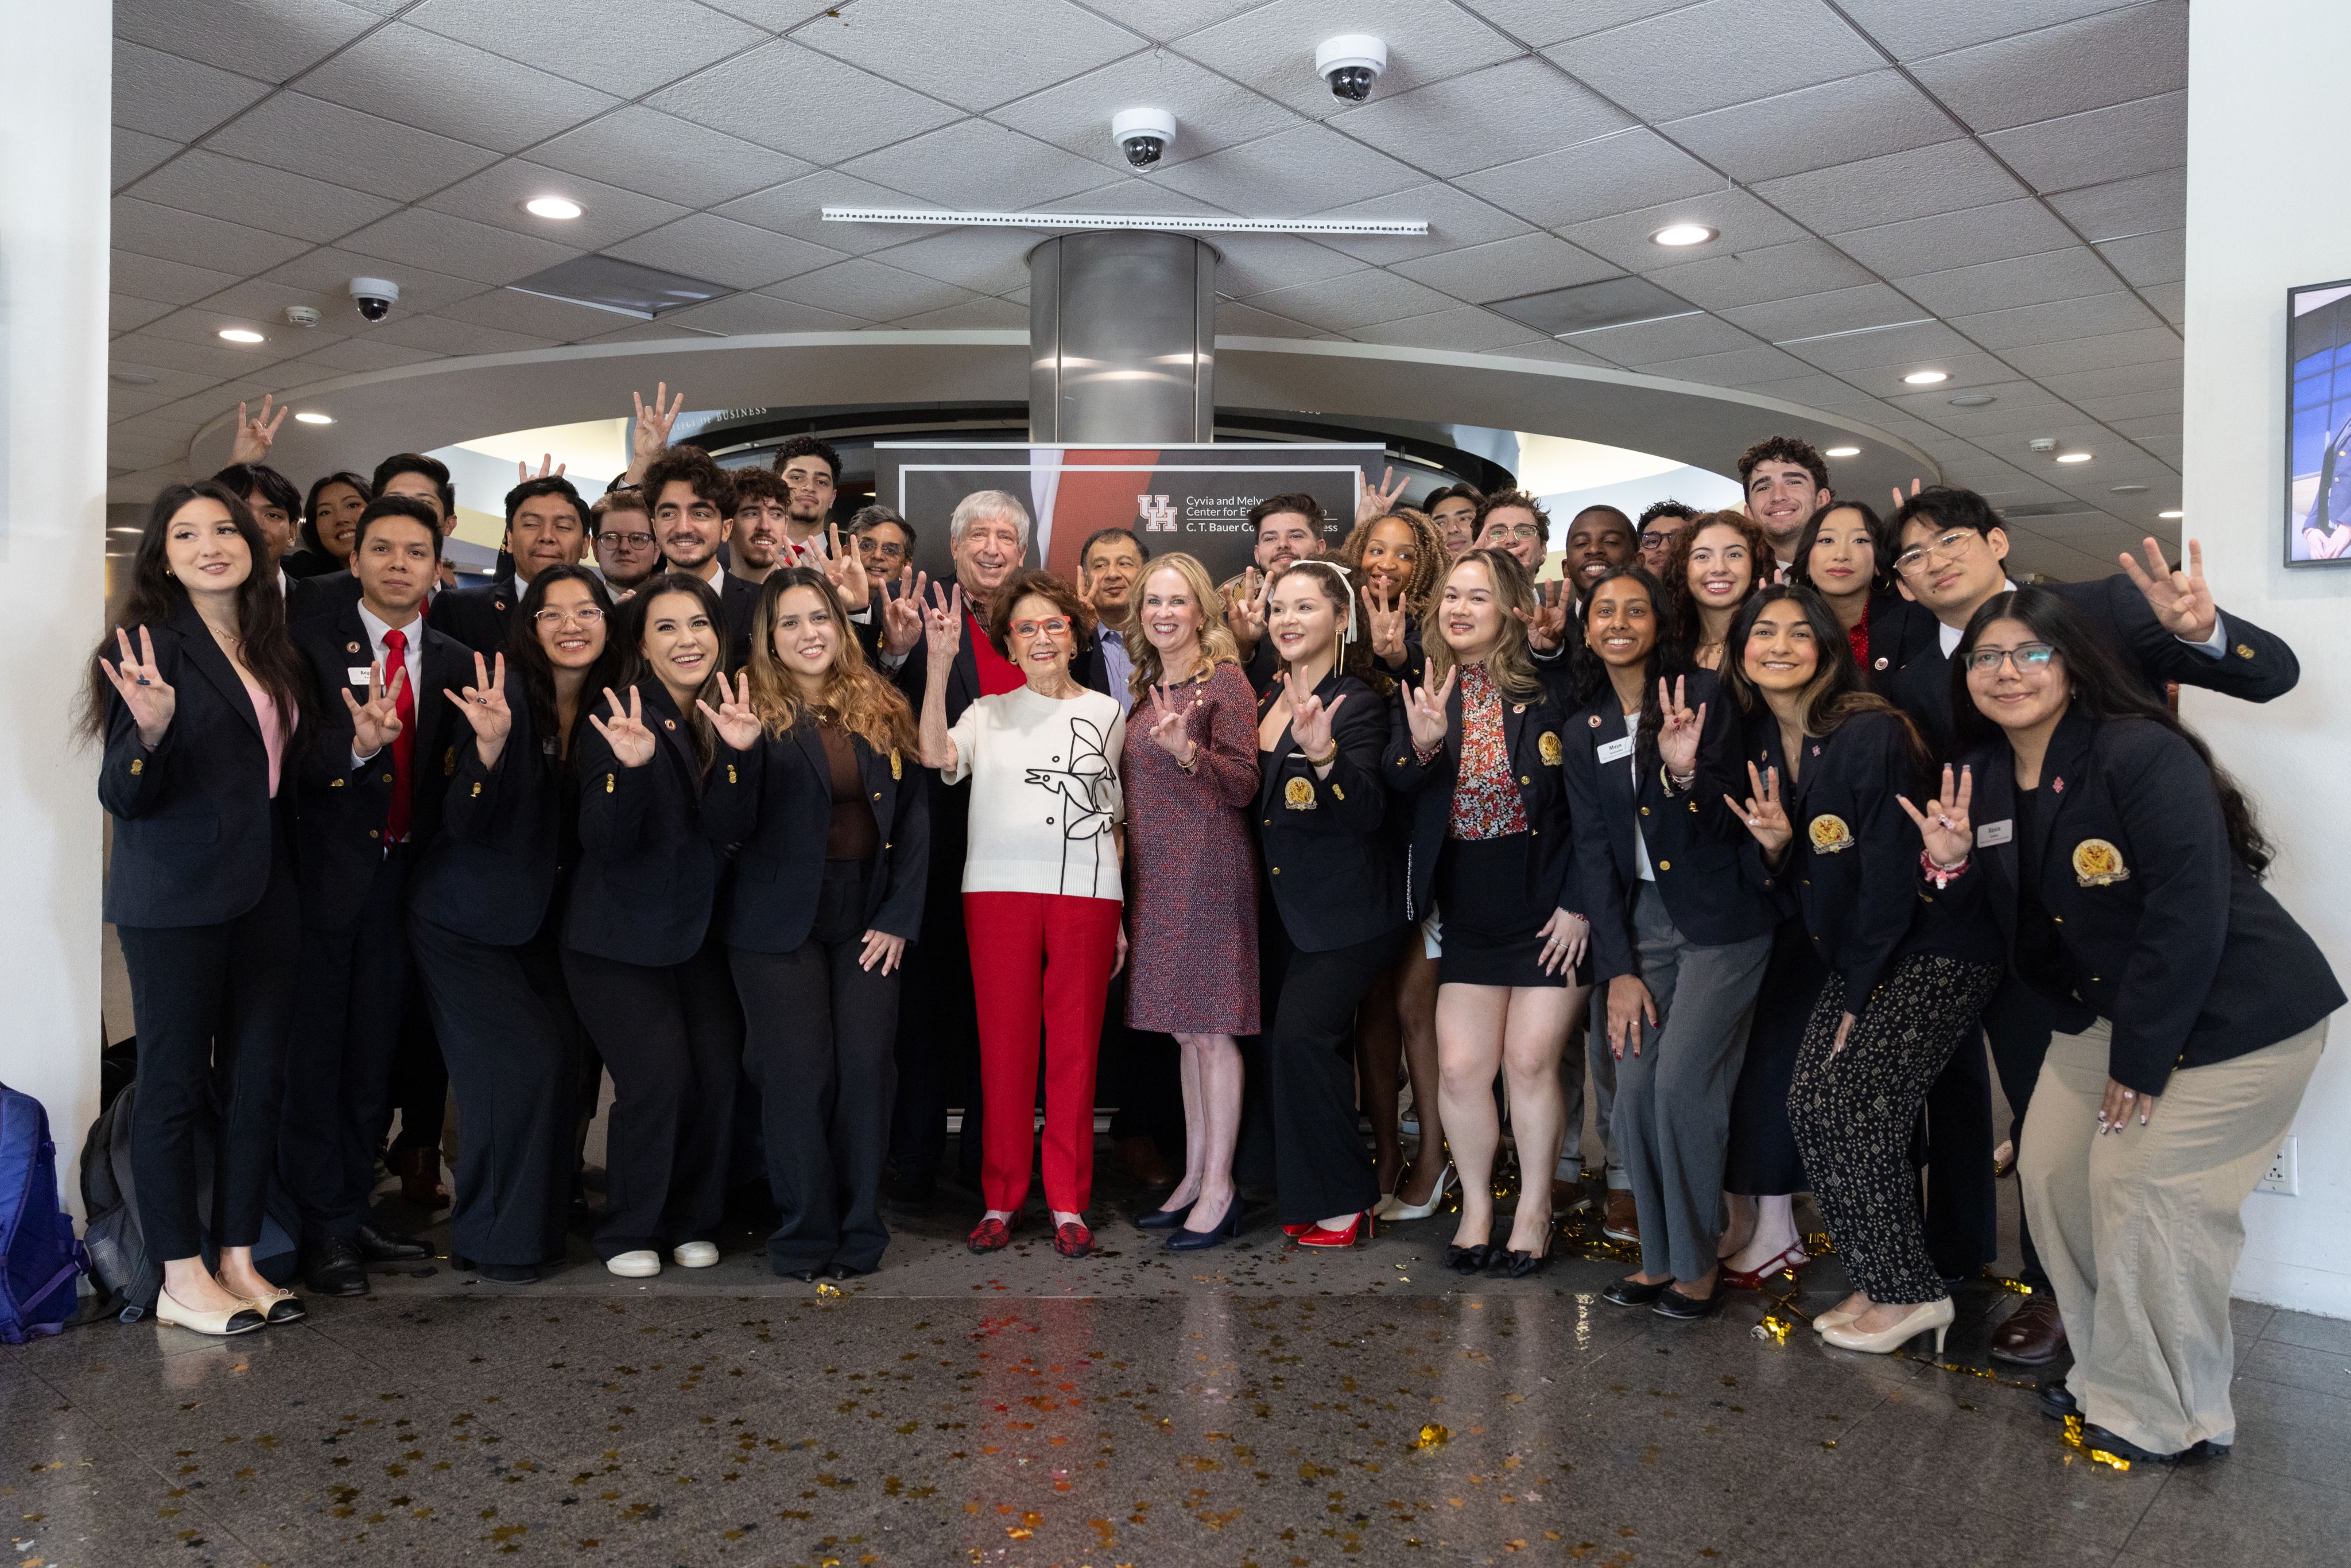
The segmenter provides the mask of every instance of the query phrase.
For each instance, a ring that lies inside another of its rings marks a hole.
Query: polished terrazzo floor
[[[2340,1564],[2351,1560],[2351,1324],[2239,1305],[2236,1453],[2210,1467],[2116,1471],[2067,1447],[2022,1378],[1988,1371],[1988,1333],[2019,1299],[1992,1281],[1968,1285],[1944,1364],[1825,1349],[1802,1320],[1843,1294],[1835,1260],[1815,1263],[1781,1301],[1744,1293],[1716,1321],[1677,1325],[1598,1299],[1617,1265],[1595,1236],[1533,1280],[1465,1282],[1437,1267],[1450,1218],[1397,1227],[1347,1256],[1301,1254],[1264,1211],[1237,1245],[1180,1260],[1116,1218],[1138,1195],[1110,1187],[1097,1205],[1102,1255],[1063,1261],[1039,1224],[993,1259],[966,1253],[960,1206],[903,1223],[884,1271],[833,1292],[773,1279],[745,1235],[716,1269],[618,1281],[576,1242],[572,1267],[536,1288],[502,1288],[438,1262],[379,1270],[371,1300],[315,1302],[308,1322],[223,1343],[151,1325],[99,1324],[0,1355],[0,1484],[16,1565],[611,1563],[622,1563],[991,1564],[1658,1563],[2126,1565]]]

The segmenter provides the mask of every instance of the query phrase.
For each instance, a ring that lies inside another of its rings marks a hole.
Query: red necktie
[[[414,723],[414,703],[410,683],[402,679],[396,699],[396,712],[402,727],[392,743],[394,793],[387,814],[386,842],[399,842],[407,837],[412,810],[412,762]],[[385,632],[385,678],[388,683],[405,669],[407,640],[402,631],[395,629]]]

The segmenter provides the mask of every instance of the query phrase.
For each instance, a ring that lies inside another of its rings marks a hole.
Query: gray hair
[[[1000,490],[982,490],[969,494],[957,503],[949,519],[948,531],[951,543],[959,540],[968,522],[982,516],[1008,517],[1014,522],[1024,558],[1029,545],[1032,528],[1030,514],[1019,498],[1008,492]]]

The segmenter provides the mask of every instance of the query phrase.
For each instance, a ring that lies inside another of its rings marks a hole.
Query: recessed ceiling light
[[[1825,449],[1823,455],[1834,458],[1845,458],[1858,455],[1861,450],[1858,446],[1845,445]]]
[[[2085,463],[2092,460],[2092,453],[2076,451],[2059,454],[2054,460],[2061,464],[2075,464]]]
[[[1651,235],[1653,242],[1661,246],[1679,247],[1703,244],[1719,237],[1717,229],[1693,223],[1682,223],[1669,225],[1657,231]]]
[[[240,344],[256,344],[266,340],[262,333],[248,329],[233,328],[221,329],[217,335],[224,340]]]
[[[2184,512],[2177,509],[2159,511],[2157,515],[2159,519],[2171,520],[2177,520],[2184,517]]]
[[[572,220],[580,217],[584,210],[578,203],[559,195],[543,195],[530,200],[525,204],[525,211],[536,216],[554,220]]]
[[[1948,372],[1930,370],[1922,370],[1907,374],[1903,379],[1906,383],[1913,385],[1932,385],[1949,380]]]
[[[332,417],[322,413],[305,411],[297,413],[295,417],[298,423],[314,425],[329,425],[337,422]]]
[[[1993,395],[1980,393],[1968,393],[1952,397],[1949,401],[1951,406],[1965,408],[1979,408],[1993,404],[1997,400]]]
[[[159,379],[156,375],[141,371],[118,369],[110,371],[108,380],[118,384],[131,386],[144,386],[156,384]]]

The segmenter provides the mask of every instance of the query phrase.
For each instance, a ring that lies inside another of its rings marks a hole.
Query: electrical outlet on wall
[[[2256,1186],[2256,1190],[2287,1196],[2298,1196],[2297,1138],[2290,1135],[2285,1138]]]

